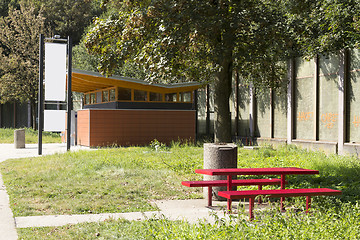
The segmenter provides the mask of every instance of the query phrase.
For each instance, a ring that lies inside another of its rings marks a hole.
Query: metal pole
[[[206,135],[209,136],[210,136],[210,87],[208,83],[206,86]]]
[[[70,149],[71,143],[71,120],[72,100],[72,91],[71,87],[72,73],[72,40],[70,36],[68,36],[68,67],[67,86],[67,141],[67,151],[71,150]]]
[[[239,138],[239,74],[237,70],[235,73],[235,104],[236,102],[235,111],[236,115],[235,116],[235,133],[237,138]]]
[[[44,67],[43,58],[44,38],[43,34],[40,34],[39,47],[39,86],[38,105],[38,155],[42,155],[42,141],[43,121],[43,110],[44,112],[43,105],[43,77]]]
[[[193,107],[195,110],[195,143],[198,139],[198,92],[196,89],[193,94],[193,103],[194,107]]]

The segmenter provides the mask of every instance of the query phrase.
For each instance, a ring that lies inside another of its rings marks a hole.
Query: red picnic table
[[[285,189],[285,184],[286,180],[285,179],[286,175],[302,175],[319,174],[319,171],[317,170],[306,169],[294,167],[284,167],[280,168],[238,168],[216,169],[196,169],[195,172],[200,174],[211,175],[213,176],[218,175],[227,175],[227,190],[231,192],[232,184],[232,176],[239,175],[281,175],[281,189]],[[230,209],[232,200],[228,199],[228,209]],[[283,209],[283,203],[284,197],[281,197],[281,209]]]

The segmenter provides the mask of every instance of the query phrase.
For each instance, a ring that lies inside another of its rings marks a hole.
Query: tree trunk
[[[214,139],[215,143],[227,143],[232,141],[231,133],[231,120],[229,100],[231,94],[232,70],[232,58],[231,54],[224,54],[222,59],[220,63],[222,67],[220,71],[216,74],[215,78],[214,87]]]

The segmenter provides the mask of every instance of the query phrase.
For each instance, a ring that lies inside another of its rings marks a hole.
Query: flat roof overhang
[[[87,71],[73,69],[72,76],[72,91],[76,92],[80,92],[84,93],[113,87],[118,87],[134,89],[146,91],[150,91],[160,93],[167,93],[184,92],[193,91],[201,87],[200,83],[194,82],[185,83],[167,84],[153,84],[140,80],[132,78],[117,76],[105,77],[99,73]]]

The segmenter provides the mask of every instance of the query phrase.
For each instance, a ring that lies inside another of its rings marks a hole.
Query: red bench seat
[[[189,187],[208,187],[208,206],[212,206],[212,187],[216,187],[227,186],[227,180],[205,180],[203,181],[184,181],[183,180],[182,185]],[[232,185],[235,186],[245,186],[258,185],[258,190],[262,190],[262,186],[265,185],[279,185],[281,184],[281,180],[276,178],[274,179],[237,179],[232,180]]]
[[[270,198],[283,197],[292,197],[305,196],[307,197],[306,204],[306,213],[310,207],[311,201],[311,196],[321,196],[336,195],[340,195],[343,193],[340,191],[327,188],[312,188],[310,189],[287,189],[265,190],[256,190],[234,191],[219,191],[218,194],[223,197],[229,199],[228,204],[228,211],[231,211],[231,200],[238,199],[242,199],[249,198],[249,217],[251,221],[253,218],[253,213],[254,201],[255,197],[262,195]]]

